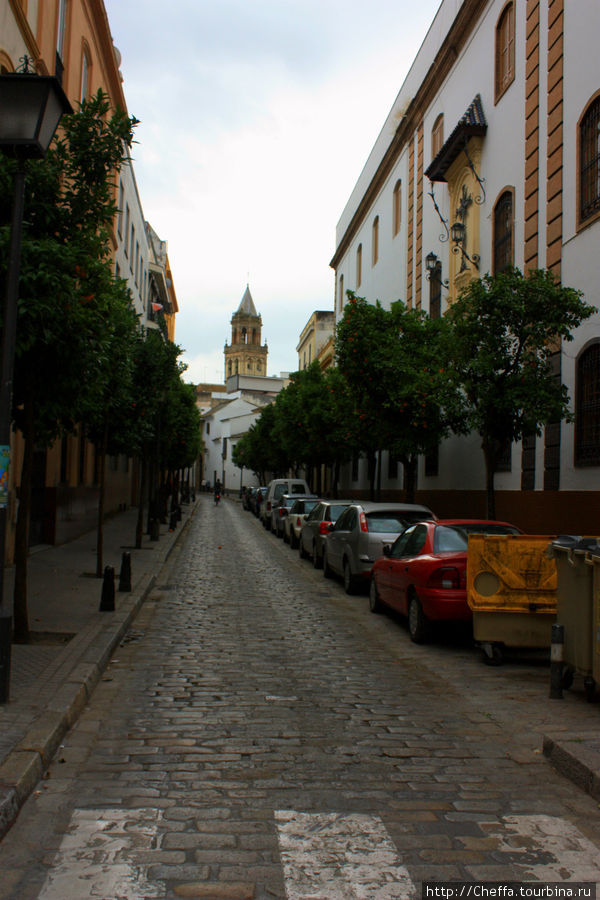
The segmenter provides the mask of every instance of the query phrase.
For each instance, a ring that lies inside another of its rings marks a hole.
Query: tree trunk
[[[414,503],[415,500],[417,468],[418,457],[411,455],[412,456],[402,458],[404,469],[404,479],[405,499],[407,503]]]
[[[485,461],[486,477],[486,518],[491,519],[496,519],[495,489],[494,486],[494,478],[496,466],[496,456],[490,443],[484,439],[482,442],[482,447]]]
[[[108,420],[106,417],[99,448],[99,494],[98,507],[97,530],[96,561],[96,576],[100,578],[103,574],[104,569],[103,562],[103,534],[105,503],[105,480],[106,458],[108,438]]]
[[[147,461],[146,456],[144,453],[141,458],[141,465],[140,482],[138,504],[138,513],[136,527],[135,545],[136,549],[141,549],[143,536],[144,507],[147,481]]]
[[[332,479],[332,488],[333,498],[338,500],[339,494],[339,485],[340,463],[337,459],[333,464]]]
[[[24,423],[23,427],[24,451],[20,483],[18,511],[15,536],[15,577],[13,603],[14,629],[15,641],[27,642],[29,636],[28,610],[27,595],[27,564],[29,544],[29,531],[31,500],[31,490],[35,445],[33,400],[27,399],[24,406]]]
[[[376,455],[374,451],[369,451],[367,455],[370,498],[371,502],[375,500],[375,488],[376,466]]]

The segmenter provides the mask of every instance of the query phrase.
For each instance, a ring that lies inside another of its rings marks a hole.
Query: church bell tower
[[[261,343],[262,317],[257,313],[248,285],[237,310],[233,315],[231,321],[232,330],[231,337],[231,344],[225,343],[224,353],[225,359],[225,382],[232,374],[267,376],[267,365],[268,345]]]

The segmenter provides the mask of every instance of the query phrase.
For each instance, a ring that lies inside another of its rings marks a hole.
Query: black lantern
[[[451,235],[452,241],[456,244],[462,244],[465,239],[465,226],[463,222],[457,221],[451,225]]]
[[[23,158],[44,158],[53,138],[62,115],[74,112],[57,79],[52,76],[42,76],[34,74],[9,73],[0,76],[0,150],[6,154]]]
[[[438,262],[438,258],[436,254],[431,251],[425,258],[425,263],[427,271],[431,272],[435,271]]]

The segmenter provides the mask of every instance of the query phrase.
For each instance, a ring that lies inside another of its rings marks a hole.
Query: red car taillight
[[[332,523],[329,521],[322,521],[319,527],[319,531],[320,535],[325,535],[329,534],[329,530]]]
[[[360,526],[361,532],[366,533],[368,533],[369,530],[367,520],[364,512],[360,512]]]
[[[297,526],[299,528],[301,525],[301,519],[299,515],[297,518],[296,524],[296,528]]]
[[[441,567],[433,572],[428,579],[428,586],[434,588],[458,590],[461,586],[461,572],[456,567]]]

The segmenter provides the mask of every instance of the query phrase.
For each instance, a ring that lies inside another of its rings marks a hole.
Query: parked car
[[[288,514],[284,519],[283,526],[284,529],[283,538],[285,542],[289,543],[292,550],[298,547],[302,526],[307,516],[319,501],[317,496],[313,497],[303,498],[296,499]]]
[[[273,503],[277,501],[285,494],[306,495],[310,495],[310,489],[305,479],[287,478],[275,479],[269,483],[266,495],[264,501],[261,505],[260,517],[265,529],[270,530],[271,526],[271,515]]]
[[[435,521],[424,521],[411,525],[400,535],[386,554],[374,563],[371,575],[370,596],[370,610],[375,613],[381,612],[384,606],[388,606],[408,617],[408,628],[411,639],[418,644],[425,641],[429,635],[431,621],[470,621],[471,614],[466,595],[466,577],[468,534],[520,534],[520,530],[509,523],[489,520],[467,520],[447,519]]]
[[[334,574],[342,575],[345,591],[350,594],[356,592],[361,585],[367,586],[369,576],[375,560],[383,555],[384,547],[392,544],[399,535],[412,523],[428,518],[435,519],[434,514],[427,507],[415,504],[403,504],[376,502],[352,502],[339,518],[325,538],[323,554],[323,567],[325,577],[330,577]]]
[[[242,488],[242,507],[246,510],[251,510],[251,499],[257,488],[253,486],[247,486]]]
[[[352,500],[321,500],[307,516],[301,530],[298,543],[300,557],[304,559],[311,557],[315,568],[321,568],[323,557],[323,542],[332,524],[336,522],[341,513],[351,504]]]
[[[279,538],[284,537],[284,524],[288,517],[291,509],[297,499],[297,495],[288,494],[284,494],[278,500],[273,503],[271,513],[271,531]],[[308,495],[314,497],[315,500],[318,499],[315,495]]]
[[[267,491],[267,486],[259,486],[253,494],[251,498],[250,505],[251,510],[254,514],[254,515],[260,519],[260,509]]]

